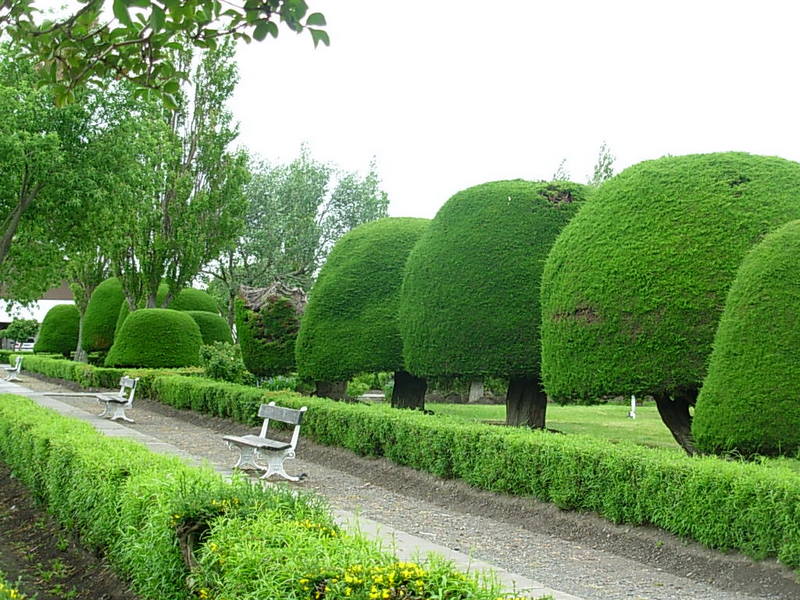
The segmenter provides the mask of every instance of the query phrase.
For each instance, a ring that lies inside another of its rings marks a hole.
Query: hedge
[[[115,276],[100,283],[91,295],[84,317],[81,345],[86,352],[107,351],[113,343],[117,320],[119,315],[121,305],[125,302],[125,298],[120,281]]]
[[[228,482],[210,469],[190,467],[177,458],[156,455],[138,443],[105,437],[88,424],[62,416],[38,406],[25,397],[0,396],[0,457],[64,527],[78,534],[84,547],[106,554],[113,567],[132,582],[133,588],[142,599],[187,600],[194,598],[311,598],[324,596],[327,600],[365,599],[375,585],[383,598],[397,598],[401,595],[383,595],[383,590],[393,591],[386,579],[390,572],[396,588],[414,586],[415,597],[488,600],[497,596],[497,588],[477,584],[477,579],[455,572],[448,563],[434,560],[426,567],[398,562],[375,543],[341,532],[319,498],[279,486],[264,488],[240,477]],[[346,581],[351,580],[354,573],[360,573],[360,582]]]
[[[603,184],[561,233],[548,256],[542,276],[542,373],[546,392],[554,398],[590,401],[609,395],[650,394],[660,396],[696,394],[702,384],[725,297],[746,252],[767,233],[800,216],[800,164],[780,158],[736,153],[720,153],[661,158],[632,166]]]
[[[295,351],[299,376],[319,381],[347,381],[358,373],[405,370],[398,321],[398,302],[404,267],[411,249],[428,226],[430,220],[413,218],[385,218],[360,225],[343,236],[333,247],[311,291],[308,304],[301,319]]]
[[[212,296],[203,290],[191,288],[184,288],[177,293],[175,297],[165,308],[184,312],[193,310],[220,314],[218,305]],[[122,324],[130,313],[130,310],[127,302],[123,302],[119,308],[119,312],[116,318],[116,330],[119,331]],[[156,302],[157,307],[161,307],[169,291],[169,286],[165,283],[161,283],[157,289]],[[139,302],[138,308],[145,308],[145,300],[143,300]]]
[[[200,330],[203,345],[208,345],[217,342],[233,343],[231,331],[226,320],[216,313],[198,310],[187,310],[186,313],[194,319]]]
[[[123,322],[115,337],[115,341],[105,360],[105,366],[122,366],[155,368],[196,366],[200,364],[199,351],[203,341],[199,327],[193,318],[184,312],[167,309],[140,309],[130,314]]]
[[[442,206],[409,255],[399,299],[399,324],[407,370],[417,376],[516,377],[539,377],[539,286],[543,262],[557,235],[576,213],[592,188],[569,182],[538,182],[511,180],[486,183],[458,192]]]
[[[800,330],[797,319],[800,304],[800,221],[793,221],[767,236],[748,253],[741,265],[730,290],[715,338],[707,375],[697,402],[692,429],[698,449],[708,452],[735,452],[741,455],[758,454],[800,456],[800,362],[797,357],[800,346]]]
[[[293,392],[266,392],[250,387],[181,376],[162,376],[153,381],[152,397],[166,404],[256,424],[257,405],[272,400],[287,407],[309,406],[303,426],[303,435],[323,444],[345,447],[361,455],[384,456],[397,463],[448,478],[457,478],[491,491],[538,498],[566,509],[594,511],[617,523],[650,524],[721,550],[735,549],[758,559],[773,555],[790,567],[800,568],[800,476],[785,466],[729,462],[713,457],[690,458],[669,450],[648,449],[631,443],[614,444],[590,437],[472,424],[413,411],[398,411],[386,406],[367,406],[301,396]]]
[[[241,348],[243,361],[249,371],[259,377],[268,377],[284,374],[293,370],[295,366],[295,344],[300,324],[299,317],[292,302],[288,299],[282,297],[266,303],[256,312],[246,306],[241,298],[234,300],[235,312],[235,321],[238,341]]]
[[[52,307],[44,317],[34,348],[34,352],[53,353],[69,356],[73,352],[77,350],[79,331],[79,325],[80,317],[78,309],[74,304],[60,304]]]

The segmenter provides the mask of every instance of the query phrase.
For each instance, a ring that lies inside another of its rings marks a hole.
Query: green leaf
[[[168,93],[164,93],[162,97],[163,102],[166,107],[170,110],[174,111],[178,109],[179,107],[178,103],[174,95]]]
[[[163,88],[165,93],[173,95],[177,94],[180,90],[180,86],[177,80],[170,80],[165,83]]]
[[[153,4],[150,19],[150,24],[151,28],[155,31],[160,31],[163,27],[165,19],[165,13],[163,9],[157,5]]]
[[[322,13],[312,13],[308,18],[306,22],[306,26],[319,26],[321,27],[326,25],[326,19]]]
[[[260,21],[256,26],[253,33],[253,38],[258,41],[263,41],[269,33],[269,21]]]
[[[132,27],[133,25],[126,6],[124,0],[114,0],[113,5],[113,13],[119,22],[128,27]]]
[[[321,42],[326,46],[330,46],[330,40],[328,34],[323,30],[309,28],[308,30],[312,37],[314,43],[315,49]]]

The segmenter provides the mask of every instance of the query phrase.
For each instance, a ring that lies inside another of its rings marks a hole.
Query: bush
[[[261,488],[240,477],[228,483],[210,469],[191,467],[178,458],[160,456],[135,443],[99,435],[90,425],[54,414],[23,397],[5,396],[0,403],[0,457],[66,529],[78,534],[84,546],[107,555],[112,565],[131,580],[138,596],[144,599],[237,598],[309,598],[313,591],[323,590],[328,600],[343,600],[351,596],[337,580],[359,569],[364,574],[409,571],[424,584],[415,591],[421,599],[436,598],[488,600],[497,596],[497,590],[454,571],[450,565],[434,560],[424,568],[409,563],[401,566],[375,543],[353,535],[343,535],[319,498],[280,487]],[[181,554],[182,545],[197,558],[197,566],[190,571]],[[266,565],[270,568],[253,571],[253,565]],[[368,592],[354,586],[363,599]]]
[[[73,304],[61,304],[52,307],[48,312],[43,320],[37,340],[34,346],[34,353],[55,353],[68,356],[77,349],[80,316],[77,307]]]
[[[398,302],[403,269],[411,249],[428,226],[428,219],[400,218],[385,218],[358,226],[343,236],[332,249],[311,292],[308,304],[301,320],[296,347],[297,370],[300,376],[320,381],[344,381],[363,371],[403,370],[402,343],[398,326]]]
[[[181,367],[199,365],[199,350],[202,344],[202,339],[198,325],[189,315],[184,312],[166,309],[138,309],[126,318],[105,361],[106,366],[117,367]]]
[[[404,354],[408,371],[421,376],[465,376],[475,378],[487,376],[539,376],[539,283],[542,263],[557,235],[575,213],[590,191],[586,186],[564,182],[547,183],[512,180],[482,184],[457,193],[441,208],[409,256],[402,287],[399,312]]]
[[[205,311],[193,310],[186,311],[186,313],[193,318],[199,327],[201,333],[203,344],[207,345],[216,342],[233,343],[230,327],[226,321],[218,314]]]
[[[241,299],[236,298],[235,303],[235,312],[237,336],[245,365],[250,372],[259,377],[267,377],[287,373],[293,370],[295,365],[295,343],[299,326],[299,319],[294,307],[290,300],[282,298],[264,304],[259,311],[253,311],[246,307]]]
[[[615,522],[655,525],[679,535],[692,538],[714,548],[738,550],[756,558],[775,556],[790,567],[800,568],[800,519],[796,519],[800,498],[800,476],[788,467],[737,463],[712,457],[690,458],[673,451],[650,449],[629,443],[610,443],[586,436],[565,436],[545,432],[465,423],[440,416],[433,417],[416,411],[396,411],[385,405],[368,406],[300,396],[290,392],[262,392],[248,387],[178,376],[164,376],[154,382],[154,397],[163,403],[257,424],[258,405],[270,401],[294,408],[309,406],[303,425],[303,435],[320,443],[344,447],[363,455],[384,456],[398,463],[445,477],[458,477],[473,485],[493,491],[537,498],[563,508],[597,512]]]
[[[109,350],[113,343],[116,326],[121,306],[125,303],[125,299],[120,281],[115,276],[99,284],[92,294],[89,301],[84,318],[81,343],[82,348],[87,352],[105,352]]]
[[[12,341],[21,342],[35,338],[39,330],[39,323],[34,319],[24,319],[14,318],[8,326],[0,335],[5,338]]]
[[[207,377],[212,379],[247,385],[255,384],[255,377],[245,368],[239,347],[232,343],[218,341],[202,346],[200,350],[201,364]]]
[[[697,403],[692,429],[698,449],[708,452],[735,452],[742,455],[763,454],[796,454],[800,449],[800,365],[797,354],[800,347],[800,329],[797,325],[797,315],[800,308],[800,221],[793,221],[767,236],[748,253],[741,265],[730,290],[715,338],[707,375]]]
[[[191,288],[186,288],[179,291],[177,295],[166,308],[182,311],[200,311],[212,313],[219,315],[220,311],[216,301],[207,291]]]
[[[725,153],[661,158],[636,164],[604,183],[560,235],[548,257],[542,277],[542,366],[545,389],[553,398],[588,400],[610,395],[680,395],[700,387],[728,288],[745,253],[768,232],[800,215],[800,164],[782,159],[737,153]]]

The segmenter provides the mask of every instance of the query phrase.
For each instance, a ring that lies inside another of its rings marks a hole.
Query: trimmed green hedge
[[[186,600],[193,598],[313,598],[318,591],[328,600],[344,600],[353,596],[366,598],[371,586],[389,591],[391,583],[380,583],[377,576],[413,570],[416,597],[487,600],[497,597],[497,589],[454,571],[449,564],[435,560],[426,568],[398,562],[375,543],[341,532],[319,498],[278,486],[265,489],[239,477],[228,483],[212,470],[188,466],[178,458],[156,455],[138,443],[106,437],[84,422],[66,418],[36,405],[28,398],[7,395],[0,397],[0,458],[66,528],[79,534],[83,546],[106,554],[113,566],[130,580],[141,599]],[[198,566],[189,571],[182,556],[182,546],[192,552]],[[348,591],[344,576],[360,571],[362,583],[352,582]],[[397,585],[412,585],[407,575]]]
[[[542,277],[542,372],[545,389],[553,398],[591,401],[606,395],[681,394],[700,388],[728,289],[746,252],[768,232],[800,216],[800,164],[782,159],[738,153],[723,153],[662,158],[636,164],[604,183],[559,236],[548,257]]]
[[[359,373],[403,370],[402,342],[398,326],[398,302],[404,267],[411,249],[428,226],[430,220],[410,218],[384,218],[355,228],[342,237],[331,251],[310,293],[309,301],[301,320],[295,350],[299,375],[317,380],[344,381]]]
[[[202,339],[202,344],[207,345],[216,342],[220,342],[233,343],[232,334],[227,322],[218,314],[206,311],[194,310],[187,310],[185,313],[192,317],[199,327]]]
[[[114,276],[99,284],[92,294],[88,304],[84,318],[81,345],[86,352],[107,351],[113,343],[115,329],[121,306],[125,301],[121,282]]]
[[[409,255],[400,295],[399,322],[407,370],[419,376],[522,377],[539,375],[539,286],[542,264],[554,240],[589,194],[592,188],[568,182],[536,182],[514,180],[487,183],[466,189],[454,195],[440,210]]]
[[[235,318],[238,342],[241,348],[243,361],[249,371],[258,377],[268,377],[288,373],[295,368],[295,344],[300,322],[294,307],[289,299],[280,298],[273,302],[266,303],[256,312],[246,307],[241,299],[237,298],[235,302]]]
[[[127,316],[115,338],[115,342],[105,360],[105,366],[116,366],[147,367],[154,368],[195,366],[200,364],[199,351],[202,341],[200,330],[194,319],[184,312],[167,309],[140,309]]]
[[[192,288],[184,288],[178,292],[176,296],[167,308],[180,311],[200,311],[212,313],[219,315],[220,311],[215,299],[209,294],[206,291]]]
[[[762,454],[796,455],[800,449],[800,362],[797,357],[800,346],[800,328],[798,324],[800,299],[800,221],[793,221],[767,236],[748,253],[741,265],[729,293],[716,335],[706,378],[698,399],[692,430],[698,449],[708,452],[736,452],[743,455]]]
[[[63,354],[61,355],[68,356],[77,349],[80,317],[78,309],[74,304],[61,304],[54,306],[48,311],[43,320],[34,348],[34,352]]]
[[[250,387],[179,376],[158,377],[153,384],[153,397],[163,403],[255,424],[258,404],[269,400],[295,408],[305,405],[310,407],[303,424],[303,435],[324,444],[341,446],[363,455],[384,456],[398,463],[444,477],[460,478],[473,485],[493,491],[537,498],[563,508],[596,512],[615,522],[655,525],[673,533],[696,540],[716,549],[736,549],[756,558],[775,556],[791,567],[800,568],[800,476],[789,468],[725,461],[714,457],[690,458],[673,451],[650,449],[627,443],[614,444],[585,436],[566,436],[544,432],[473,424],[412,411],[398,411],[386,406],[367,406],[301,396],[292,392],[266,392]]]

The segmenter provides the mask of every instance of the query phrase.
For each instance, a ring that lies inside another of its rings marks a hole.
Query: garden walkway
[[[758,600],[787,600],[800,597],[800,588],[789,570],[772,561],[756,563],[744,557],[719,554],[653,529],[616,526],[594,516],[569,513],[528,499],[512,498],[475,490],[458,481],[445,481],[395,465],[383,459],[360,458],[345,450],[317,445],[301,437],[298,459],[285,463],[290,474],[307,473],[307,480],[291,486],[325,495],[339,522],[391,546],[401,559],[436,550],[463,568],[494,569],[507,589],[535,597],[550,594],[557,600]],[[43,392],[70,392],[70,388],[26,375],[23,384],[0,383],[0,393],[23,394],[61,413],[87,421],[107,435],[138,440],[157,452],[176,454],[196,464],[206,462],[223,474],[228,474],[236,456],[222,444],[222,434],[247,432],[247,426],[138,399],[130,413],[137,423],[124,425],[97,418],[98,402],[88,397],[45,396]]]

